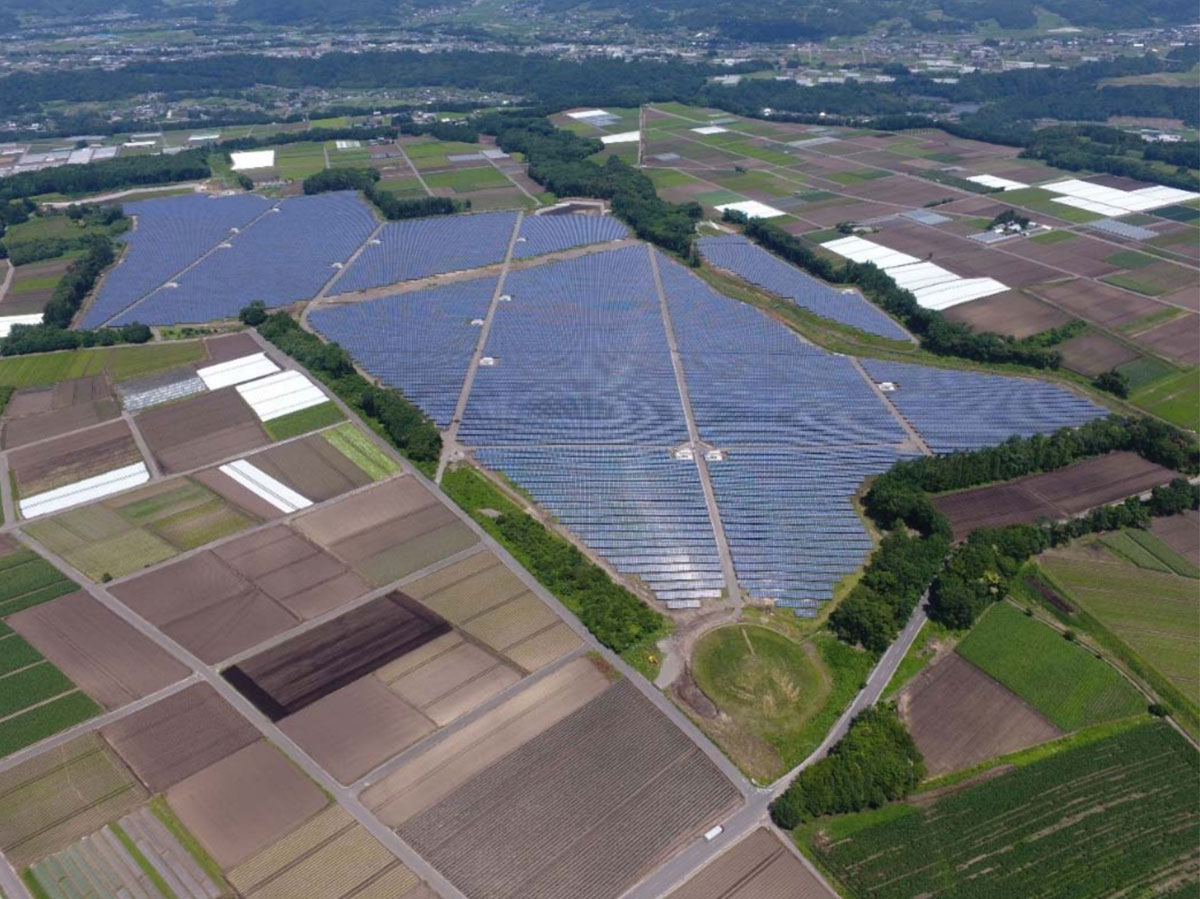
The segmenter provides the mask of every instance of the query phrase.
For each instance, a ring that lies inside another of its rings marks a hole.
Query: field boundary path
[[[154,186],[139,187],[88,197],[84,200],[73,200],[49,202],[42,204],[52,209],[63,209],[81,202],[100,203],[121,199],[128,196],[137,194],[169,191],[176,192],[187,187],[194,192],[203,192],[204,181],[193,181]]]
[[[717,549],[720,557],[727,595],[734,609],[739,611],[744,603],[727,537],[713,487],[705,456],[706,445],[701,442],[692,407],[688,385],[685,376],[657,258],[657,251],[648,243],[646,247],[656,290],[678,391],[687,426],[695,464],[697,468]]]
[[[427,195],[432,196],[433,192],[429,187],[422,175],[409,156],[400,142],[396,141],[394,145],[410,169],[425,191]]]
[[[505,295],[504,288],[522,223],[525,216],[523,211],[518,211],[484,321],[467,369],[451,421],[443,436],[443,445],[435,477],[435,483],[440,485],[446,468],[451,460],[461,455],[457,440],[457,435],[469,398],[472,387],[501,297]]]
[[[910,441],[926,456],[932,456],[933,452],[923,438],[900,411],[882,389],[868,373],[857,356],[848,356],[853,366],[905,431]]]
[[[0,303],[6,298],[15,274],[15,268],[9,259],[4,259],[5,273],[3,281],[0,285]]]

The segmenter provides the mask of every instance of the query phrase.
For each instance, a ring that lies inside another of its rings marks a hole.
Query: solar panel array
[[[318,309],[309,314],[309,323],[326,338],[344,346],[362,367],[381,378],[386,385],[400,390],[442,428],[450,425],[466,371],[481,331],[472,321],[484,318],[496,287],[496,278],[485,278],[385,297],[380,299]]]
[[[232,234],[232,229],[244,227],[272,205],[271,201],[254,194],[214,197],[193,195],[147,200],[126,204],[124,212],[137,218],[134,230],[120,236],[118,240],[128,245],[121,263],[112,268],[103,280],[93,302],[84,315],[83,328],[97,328],[139,299],[152,291]]]
[[[821,603],[830,599],[838,582],[863,564],[873,545],[850,499],[865,477],[885,471],[900,455],[891,448],[871,448],[804,450],[786,448],[733,450],[724,461],[710,462],[708,466],[739,583],[752,599],[773,600],[805,617],[815,615]]]
[[[669,446],[687,440],[687,431],[646,248],[640,246],[553,263],[508,274],[503,290],[512,300],[498,305],[484,353],[496,363],[479,367],[458,436],[463,442],[478,446],[545,444],[615,444]]]
[[[725,584],[696,466],[691,460],[674,459],[663,449],[631,448],[490,448],[477,451],[478,460],[519,484],[560,522],[624,574],[638,577],[663,601],[718,598]]]
[[[162,287],[114,319],[117,325],[137,321],[152,325],[202,322],[235,316],[242,307],[259,299],[271,308],[314,297],[336,272],[334,263],[344,263],[371,233],[377,223],[368,208],[353,191],[287,198],[249,227],[230,238],[228,248],[219,248],[177,279],[178,287]]]
[[[856,292],[845,293],[816,280],[739,235],[700,238],[696,243],[704,257],[714,265],[730,270],[742,278],[819,315],[873,334],[897,340],[908,340],[906,333],[883,312]]]
[[[335,294],[369,289],[450,272],[477,268],[503,261],[518,215],[510,211],[436,217],[387,223],[375,238],[379,243],[369,243],[333,286]]]
[[[1107,410],[1064,388],[1037,380],[934,368],[910,364],[862,359],[862,365],[877,382],[891,381],[898,386],[888,397],[904,416],[922,435],[932,450],[939,453],[976,449],[1000,443],[1014,434],[1025,437],[1083,423],[1107,415]]]
[[[616,240],[629,237],[629,231],[620,221],[606,215],[563,214],[557,215],[527,216],[522,222],[517,243],[514,249],[514,258],[522,259],[590,244]]]
[[[723,297],[675,263],[660,257],[660,269],[688,386],[692,408],[701,440],[718,445],[821,445],[898,443],[906,439],[903,429],[848,358],[832,355],[799,339],[759,311]]]

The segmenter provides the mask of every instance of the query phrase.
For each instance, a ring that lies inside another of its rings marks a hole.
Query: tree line
[[[436,425],[398,391],[373,385],[356,371],[349,353],[338,344],[325,342],[302,328],[299,323],[285,312],[267,313],[263,304],[257,301],[240,312],[241,321],[255,327],[268,340],[319,378],[348,405],[355,409],[411,461],[423,470],[431,471],[441,453],[441,437]]]
[[[875,808],[904,797],[919,785],[926,773],[923,757],[892,704],[882,703],[867,708],[854,718],[846,734],[830,750],[827,756],[800,772],[770,807],[771,818],[781,828],[790,830],[809,820],[826,815],[841,814]]]
[[[471,200],[462,201],[446,197],[435,197],[401,198],[377,186],[381,174],[375,168],[349,168],[325,169],[305,179],[302,189],[306,195],[332,191],[359,190],[380,212],[387,220],[398,220],[452,214],[469,211],[471,207]]]
[[[122,157],[89,164],[64,165],[0,178],[0,202],[55,193],[74,195],[115,190],[135,186],[203,179],[212,175],[207,159],[207,150],[195,149],[173,154]]]

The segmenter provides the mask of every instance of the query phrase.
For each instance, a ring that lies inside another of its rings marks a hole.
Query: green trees
[[[1097,376],[1092,382],[1094,386],[1123,398],[1128,397],[1129,391],[1129,382],[1127,377],[1115,368]]]
[[[303,183],[304,194],[314,194],[331,191],[350,190],[360,190],[380,211],[388,220],[394,220],[452,214],[470,209],[470,201],[458,201],[445,197],[426,197],[410,199],[401,199],[377,187],[381,174],[375,169],[350,167],[324,170],[305,179]]]
[[[801,772],[770,808],[772,818],[779,827],[790,830],[812,818],[873,808],[905,796],[919,784],[926,774],[923,758],[892,704],[880,704],[866,709],[855,718],[845,736],[832,748],[827,756]]]
[[[435,425],[413,404],[397,391],[373,385],[356,372],[350,354],[337,344],[325,342],[315,335],[303,330],[299,323],[282,311],[268,315],[260,305],[250,304],[238,314],[243,321],[257,320],[259,332],[284,352],[293,357],[324,382],[340,397],[378,427],[395,446],[417,465],[429,469],[437,463],[441,450],[441,437]]]
[[[133,186],[201,179],[212,175],[203,150],[189,150],[173,155],[131,156],[87,164],[67,165],[14,175],[0,179],[0,201],[29,197],[50,193],[73,195],[119,189]]]

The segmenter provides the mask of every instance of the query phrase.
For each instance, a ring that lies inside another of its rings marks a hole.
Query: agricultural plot
[[[121,577],[246,528],[255,522],[248,513],[229,504],[215,493],[193,480],[184,478],[154,483],[136,491],[30,523],[23,528],[33,538],[93,580],[98,581]]]
[[[35,314],[41,312],[52,297],[55,288],[77,254],[71,253],[59,257],[14,267],[14,271],[8,291],[0,299],[0,315],[7,316]]]
[[[1065,640],[1054,630],[1027,616],[1009,604],[1000,602],[987,612],[957,648],[958,654],[1026,700],[1064,731],[1073,731],[1087,726],[1137,714],[1145,709],[1145,700],[1116,670],[1087,651]]]
[[[1140,353],[1100,333],[1088,332],[1063,343],[1058,348],[1063,358],[1063,363],[1067,368],[1090,377],[1094,377],[1140,358]]]
[[[1131,393],[1131,400],[1139,406],[1177,425],[1194,430],[1200,430],[1200,381],[1196,367],[1175,373],[1147,384]]]
[[[8,460],[20,501],[19,506],[24,517],[33,517],[88,502],[116,491],[139,485],[149,479],[149,473],[126,421],[113,421],[89,429],[11,451]]]
[[[1074,317],[1023,292],[1007,291],[1003,293],[954,306],[944,311],[947,318],[967,325],[978,331],[998,333],[1020,339],[1067,324]]]
[[[342,563],[282,524],[258,531],[114,586],[114,595],[207,662],[216,663],[291,628],[301,620],[323,614],[366,593],[369,588]]]
[[[100,733],[152,793],[159,793],[241,749],[259,738],[259,732],[207,684],[196,684],[174,693],[147,707],[103,727]]]
[[[1200,681],[1197,652],[1200,635],[1196,579],[1139,567],[1111,553],[1088,551],[1085,546],[1048,552],[1039,557],[1039,564],[1072,605],[1081,608],[1124,642],[1151,667],[1158,671],[1193,702],[1200,702]]]
[[[427,899],[426,889],[415,875],[374,839],[339,806],[331,805],[278,841],[236,867],[229,873],[229,880],[246,899],[288,899],[293,896],[307,894],[336,899]]]
[[[60,597],[77,589],[77,585],[35,552],[24,548],[10,538],[0,538],[0,618]]]
[[[1058,470],[1020,478],[1012,481],[940,495],[934,498],[934,507],[949,519],[956,539],[963,539],[972,531],[982,527],[996,527],[1018,523],[1031,523],[1040,519],[1059,520],[1079,514],[1093,508],[1143,493],[1170,481],[1177,474],[1130,451],[1121,451],[1081,461]]]
[[[37,884],[44,894],[62,899],[91,899],[96,896],[171,897],[178,899],[216,899],[225,893],[179,841],[148,808],[143,807],[85,837],[81,840],[39,861],[28,869],[27,878]]]
[[[836,895],[770,830],[761,827],[703,868],[683,885],[668,895],[668,899],[833,899]]]
[[[19,390],[14,393],[4,410],[2,447],[7,450],[58,436],[116,418],[120,410],[109,384],[103,375],[63,381],[53,387]]]
[[[529,672],[542,668],[579,647],[582,642],[571,628],[533,594],[519,578],[489,551],[481,551],[404,586],[405,592],[493,651]],[[399,676],[400,669],[394,666],[380,674],[389,681]],[[404,696],[405,684],[395,686]],[[418,696],[410,697],[419,700],[421,689],[413,686]]]
[[[76,592],[12,615],[7,620],[8,625],[91,697],[110,709],[143,697],[187,676],[188,669],[86,593]]]
[[[900,714],[924,758],[928,775],[936,777],[1060,737],[1063,731],[1022,699],[958,655],[948,654],[924,671],[897,696],[897,703]]]
[[[100,711],[100,707],[71,681],[69,677],[44,658],[35,647],[6,625],[0,625],[0,753],[8,754],[85,720]]]
[[[15,867],[22,868],[84,837],[142,804],[148,794],[95,734],[86,734],[0,773],[0,848]]]
[[[619,894],[675,848],[700,833],[738,800],[738,793],[698,749],[628,681],[618,681],[592,700],[442,797],[439,802],[400,825],[396,831],[470,897],[539,899],[567,895],[581,899]],[[520,803],[517,795],[543,798],[539,803]]]
[[[179,818],[223,869],[231,869],[255,855],[313,816],[327,805],[327,799],[318,786],[267,741],[259,739],[169,787],[165,796]]]
[[[1194,860],[1200,822],[1193,795],[1198,762],[1195,751],[1166,724],[1148,724],[1029,763],[980,784],[935,797],[926,806],[890,806],[880,811],[830,821],[825,827],[828,838],[810,841],[811,848],[849,896],[885,899],[931,894],[989,899],[1022,895],[1079,899],[1121,893],[1150,893],[1169,887],[1189,889],[1196,883]]]
[[[1193,565],[1200,566],[1200,513],[1190,511],[1179,515],[1157,518],[1150,525],[1150,532]]]
[[[151,409],[137,416],[136,423],[162,472],[169,474],[192,470],[259,448],[271,442],[260,421],[248,404],[232,386],[203,394],[181,402]]]
[[[375,586],[383,586],[476,544],[478,538],[453,512],[413,478],[403,477],[385,482],[328,506],[304,514],[295,520],[295,526],[311,540],[347,564],[366,581]]]
[[[375,450],[379,457],[363,455],[373,448],[368,438],[352,424],[338,429],[339,436],[332,440],[326,436],[327,432],[315,434],[255,453],[247,459],[254,467],[314,502],[323,502],[369,484],[376,480],[355,463],[334,440],[338,440],[380,471],[386,470],[386,465],[380,466],[379,458],[388,458]]]

